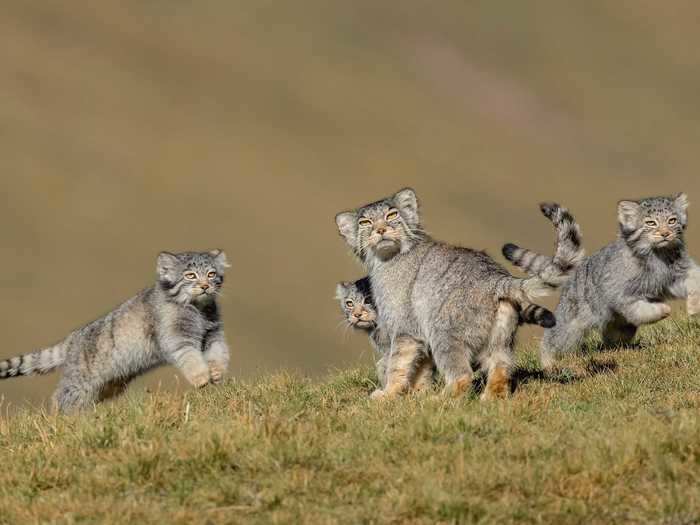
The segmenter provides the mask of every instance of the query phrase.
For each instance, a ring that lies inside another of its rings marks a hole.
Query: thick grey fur
[[[373,301],[369,279],[367,277],[354,282],[342,282],[337,285],[336,292],[336,298],[340,304],[341,311],[348,326],[364,332],[368,335],[376,356],[376,371],[380,385],[384,387],[386,376],[386,368],[390,350],[390,341],[385,332],[380,330],[378,326],[378,313]]]
[[[191,384],[198,387],[221,382],[228,366],[229,350],[226,343],[217,300],[223,284],[225,269],[228,265],[225,254],[217,250],[213,252],[172,254],[165,252],[160,254],[157,263],[158,280],[155,286],[146,289],[105,316],[70,334],[64,341],[41,351],[0,362],[0,378],[46,373],[62,367],[63,375],[53,397],[59,411],[66,412],[87,408],[100,401],[121,394],[132,379],[165,362],[176,366]]]
[[[533,302],[535,298],[547,294],[548,290],[539,278],[516,279],[483,252],[452,246],[433,240],[422,230],[417,197],[413,189],[405,189],[390,197],[369,205],[336,215],[336,222],[340,233],[368,270],[375,302],[378,308],[380,329],[386,331],[391,342],[391,361],[400,353],[399,342],[406,337],[421,343],[424,352],[430,351],[438,370],[444,375],[448,388],[462,391],[465,384],[471,381],[473,363],[477,363],[490,372],[499,369],[510,372],[513,363],[512,350],[518,320],[517,305]],[[503,300],[510,304],[504,311],[500,306]]]
[[[552,222],[555,227],[557,235],[554,257],[538,254],[528,249],[519,247],[514,244],[506,244],[502,250],[504,257],[516,266],[531,275],[540,277],[547,283],[553,286],[560,286],[569,278],[573,270],[580,265],[585,256],[580,226],[568,210],[555,203],[543,203],[539,206],[543,214]]]
[[[689,270],[695,266],[687,254],[683,236],[688,222],[688,199],[684,193],[673,197],[656,197],[633,201],[621,201],[618,205],[619,236],[617,240],[585,259],[573,272],[570,278],[563,286],[560,302],[555,312],[558,325],[546,331],[541,350],[542,362],[545,367],[553,366],[555,354],[575,348],[590,330],[600,330],[606,345],[628,344],[632,341],[639,326],[660,320],[670,315],[671,309],[664,301],[674,298],[687,298]]]
[[[336,298],[339,302],[344,319],[348,326],[367,334],[377,357],[376,367],[377,376],[381,385],[385,387],[387,363],[390,352],[391,341],[378,326],[378,313],[373,298],[369,277],[365,277],[354,282],[343,281],[338,284],[336,290]],[[551,327],[556,324],[554,314],[547,309],[535,304],[526,304],[519,312],[521,324],[533,324],[545,327]]]

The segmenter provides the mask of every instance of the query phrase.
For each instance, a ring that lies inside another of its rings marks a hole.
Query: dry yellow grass
[[[585,351],[564,361],[562,371],[544,378],[531,351],[520,355],[517,390],[508,402],[481,403],[474,392],[468,399],[453,400],[431,393],[378,404],[367,400],[374,381],[368,369],[340,372],[319,383],[289,375],[270,376],[254,383],[230,382],[222,387],[178,394],[131,392],[126,398],[77,417],[60,417],[29,410],[0,420],[2,523],[529,523],[696,523],[700,516],[700,371],[697,365],[700,324],[696,321],[674,319],[643,331],[639,348],[600,352],[592,340]]]

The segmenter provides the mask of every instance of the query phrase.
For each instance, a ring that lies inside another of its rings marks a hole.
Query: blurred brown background
[[[336,281],[363,275],[334,230],[333,214],[412,185],[422,198],[427,228],[438,237],[499,254],[505,240],[551,251],[552,229],[536,208],[538,200],[558,200],[571,208],[582,224],[589,252],[615,236],[615,204],[618,199],[685,191],[700,203],[698,140],[700,136],[700,4],[685,1],[615,0],[505,2],[483,1],[234,1],[131,0],[122,2],[31,0],[3,3],[0,17],[1,287],[2,358],[53,343],[78,326],[106,312],[153,281],[156,254],[161,250],[225,248],[233,262],[223,303],[233,356],[231,373],[241,377],[287,368],[315,375],[371,358],[366,337],[343,334],[333,292]],[[2,381],[0,392],[10,404],[41,403],[56,380],[55,376]],[[166,369],[139,383],[173,385],[174,369]],[[691,218],[690,251],[699,256],[700,235]]]

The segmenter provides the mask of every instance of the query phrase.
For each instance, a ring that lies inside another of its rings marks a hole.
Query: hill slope
[[[686,190],[694,203],[700,198],[698,142],[700,135],[700,34],[696,26],[700,4],[679,0],[633,2],[614,0],[512,2],[403,0],[399,2],[304,0],[300,2],[245,0],[162,1],[29,0],[3,3],[0,19],[0,178],[0,280],[1,358],[8,357],[53,343],[152,283],[155,257],[160,250],[225,248],[232,262],[223,307],[233,353],[232,369],[237,378],[290,368],[312,374],[353,366],[369,351],[365,337],[343,345],[333,293],[336,282],[364,275],[336,234],[334,214],[412,184],[423,201],[427,229],[439,237],[498,255],[503,242],[515,241],[540,250],[551,250],[552,230],[536,209],[539,201],[559,200],[573,210],[581,223],[589,253],[614,238],[616,200]],[[44,400],[57,376],[0,383],[0,393],[15,404]],[[700,239],[692,218],[688,238],[692,252]],[[146,381],[151,387],[175,374],[169,370]]]
[[[547,379],[538,370],[532,353],[521,354],[517,388],[512,400],[485,404],[474,399],[449,400],[433,393],[376,405],[366,397],[373,387],[371,373],[361,370],[338,373],[320,384],[289,375],[269,376],[256,383],[231,382],[224,386],[184,394],[134,392],[128,397],[79,417],[59,417],[28,411],[0,421],[2,523],[77,522],[126,523],[543,523],[695,523],[700,517],[700,372],[698,365],[699,322],[673,319],[643,331],[639,348],[602,352],[591,349],[564,360],[562,371]]]

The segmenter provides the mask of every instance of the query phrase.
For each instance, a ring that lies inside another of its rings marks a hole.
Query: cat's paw
[[[224,379],[226,372],[226,367],[218,365],[210,364],[210,379],[213,384],[218,385],[222,383]]]
[[[471,374],[466,374],[447,384],[443,391],[443,395],[450,397],[460,397],[467,393],[470,389],[472,385],[472,378]]]
[[[370,396],[370,399],[376,401],[382,400],[387,398],[388,396],[386,391],[381,389],[376,389],[378,390],[373,391]]]
[[[665,319],[671,315],[672,309],[668,304],[663,303],[659,303],[659,307],[661,318],[661,319]]]
[[[192,386],[196,388],[202,388],[208,385],[210,381],[210,374],[208,368],[203,370],[188,374],[187,379]]]

